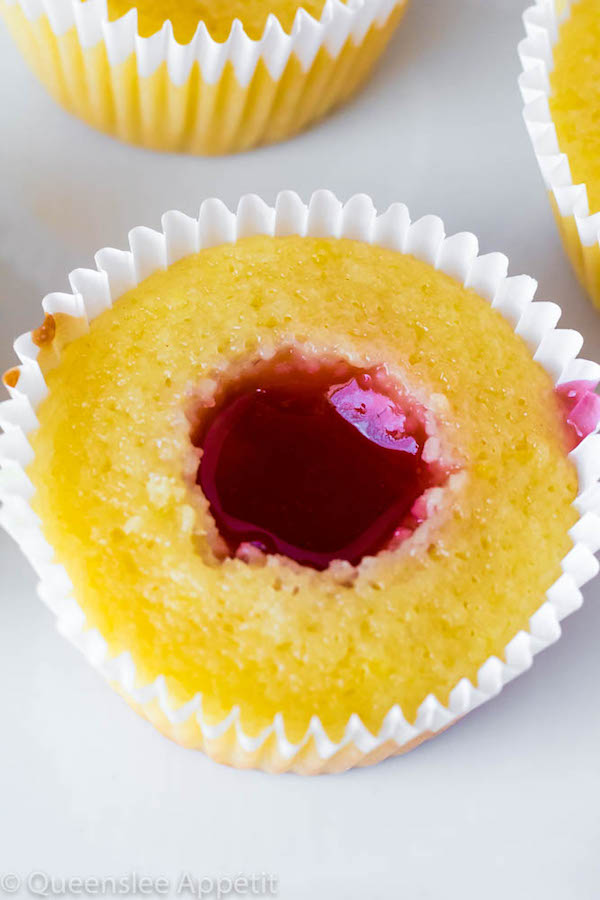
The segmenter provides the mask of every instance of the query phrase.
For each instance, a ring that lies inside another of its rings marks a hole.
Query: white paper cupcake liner
[[[10,27],[25,57],[59,102],[94,125],[124,139],[160,149],[184,150],[192,152],[229,152],[292,134],[345,98],[362,79],[384,47],[408,0],[327,0],[318,21],[301,7],[296,13],[290,34],[286,32],[275,15],[269,15],[261,39],[250,39],[240,19],[233,21],[227,41],[215,41],[202,21],[188,44],[177,43],[170,20],[152,36],[141,37],[138,30],[138,10],[134,7],[116,21],[109,21],[106,0],[0,0]],[[268,73],[272,84],[264,84],[264,72]],[[197,66],[200,84],[192,77]]]
[[[111,658],[104,638],[96,629],[85,630],[85,616],[74,597],[67,571],[53,560],[53,552],[29,503],[34,490],[25,470],[33,454],[27,435],[37,427],[36,408],[47,393],[31,332],[19,337],[14,345],[21,362],[10,399],[0,404],[0,469],[1,523],[19,544],[40,578],[39,595],[56,615],[59,629],[127,700],[171,736],[201,748],[215,757],[235,765],[306,772],[334,771],[406,751],[499,693],[503,686],[530,667],[534,656],[561,636],[560,620],[582,605],[581,587],[597,573],[600,565],[594,555],[600,547],[600,434],[589,434],[570,454],[578,472],[579,492],[574,505],[580,517],[569,533],[574,545],[562,561],[562,574],[548,591],[525,631],[521,631],[506,645],[503,660],[492,655],[479,670],[476,684],[463,677],[454,688],[445,707],[433,694],[424,698],[414,722],[407,722],[399,705],[390,709],[377,735],[370,732],[356,714],[349,718],[342,741],[333,743],[315,715],[302,741],[289,742],[282,713],[257,738],[244,733],[237,706],[218,725],[204,718],[200,694],[178,709],[169,694],[163,675],[140,688],[134,662],[129,652]],[[379,216],[367,195],[354,196],[344,206],[330,192],[318,191],[306,206],[294,192],[279,193],[274,209],[252,194],[242,198],[235,213],[216,198],[203,202],[197,220],[174,210],[163,215],[161,233],[140,226],[129,233],[130,251],[103,249],[95,255],[97,270],[77,269],[69,275],[73,293],[52,293],[43,298],[43,311],[93,319],[125,292],[153,273],[198,250],[256,234],[351,238],[412,254],[474,289],[508,320],[556,384],[580,380],[599,382],[600,365],[577,357],[584,339],[575,331],[556,329],[561,310],[552,302],[533,302],[537,282],[527,276],[507,277],[508,259],[499,252],[478,256],[478,240],[469,232],[446,237],[441,219],[429,215],[411,223],[407,207],[396,203]]]
[[[568,155],[561,151],[550,107],[551,84],[550,77],[553,67],[553,49],[559,39],[559,25],[569,17],[573,0],[537,0],[522,14],[527,37],[520,42],[518,49],[522,70],[519,79],[519,85],[524,104],[523,115],[539,167],[554,210],[567,252],[580,279],[596,305],[600,307],[600,211],[590,211],[587,187],[585,183],[573,184]]]

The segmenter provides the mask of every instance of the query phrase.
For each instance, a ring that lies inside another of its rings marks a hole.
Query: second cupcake
[[[596,306],[600,307],[600,172],[598,149],[600,145],[600,0],[581,0],[574,2],[559,0],[539,0],[523,14],[528,37],[518,47],[524,71],[519,82],[525,103],[524,116],[566,250],[581,282]]]
[[[195,0],[179,3],[118,0],[75,0],[0,0],[0,8],[24,57],[55,99],[93,126],[122,139],[156,149],[219,155],[290,137],[348,98],[363,82],[386,45],[405,8],[407,0],[243,0],[217,5]]]

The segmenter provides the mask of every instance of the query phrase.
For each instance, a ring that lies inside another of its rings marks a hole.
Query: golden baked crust
[[[40,428],[31,438],[36,457],[27,470],[36,490],[33,504],[91,626],[98,628],[114,654],[130,650],[143,683],[163,674],[174,697],[182,704],[201,691],[204,714],[216,722],[238,704],[244,729],[255,735],[282,712],[290,740],[299,740],[314,713],[336,741],[353,712],[375,733],[392,705],[399,703],[409,722],[429,692],[443,702],[462,676],[474,679],[480,666],[523,628],[560,572],[560,561],[571,546],[568,530],[575,520],[576,472],[568,458],[562,413],[550,379],[506,321],[473,291],[410,256],[349,240],[257,237],[202,251],[147,279],[94,321],[86,334],[64,347],[58,363],[48,355],[45,371],[50,393],[37,410]],[[264,566],[215,557],[210,539],[213,523],[192,476],[197,460],[189,439],[188,403],[237,361],[291,344],[312,354],[336,354],[354,363],[381,363],[434,410],[443,440],[461,456],[463,472],[441,514],[396,551],[365,560],[349,580],[270,557]],[[57,322],[55,342],[75,323]]]

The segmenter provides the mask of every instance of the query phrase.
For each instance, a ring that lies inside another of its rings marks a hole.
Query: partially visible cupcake
[[[16,343],[24,364],[4,376],[13,397],[0,411],[11,422],[4,451],[6,505],[3,519],[42,577],[41,594],[58,614],[61,627],[131,704],[171,738],[232,765],[314,773],[366,764],[412,748],[494,694],[561,633],[557,621],[581,603],[580,585],[597,571],[598,501],[598,365],[577,359],[581,337],[554,329],[560,311],[553,304],[531,303],[535,284],[530,278],[505,278],[507,260],[498,254],[480,257],[471,234],[445,238],[441,221],[431,216],[411,224],[406,209],[397,204],[378,217],[367,197],[356,197],[343,208],[331,194],[319,193],[307,209],[294,194],[281,194],[275,210],[248,196],[233,216],[219,202],[204,203],[198,220],[167,213],[164,236],[141,228],[131,233],[132,254],[101,251],[98,272],[74,272],[74,295],[48,295],[44,325]]]
[[[580,279],[596,306],[600,306],[600,0],[539,0],[523,14],[528,37],[518,47],[524,70],[519,80],[525,103],[524,116],[567,252]]]
[[[93,126],[122,139],[156,149],[205,154],[230,153],[292,136],[342,102],[363,83],[388,41],[404,11],[407,0],[236,0],[213,5],[205,0],[142,0],[138,3],[122,0],[0,0],[0,8],[22,53],[45,86],[63,106]]]

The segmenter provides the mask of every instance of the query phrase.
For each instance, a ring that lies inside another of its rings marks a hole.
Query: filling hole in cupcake
[[[401,390],[383,367],[359,368],[344,361],[307,359],[295,351],[283,351],[270,360],[262,360],[221,384],[210,403],[195,409],[192,441],[201,456],[195,479],[206,500],[227,554],[251,561],[265,554],[280,554],[300,564],[324,571],[335,560],[344,560],[354,566],[385,549],[392,549],[412,534],[427,515],[427,497],[448,478],[449,470],[436,455],[427,412]]]

